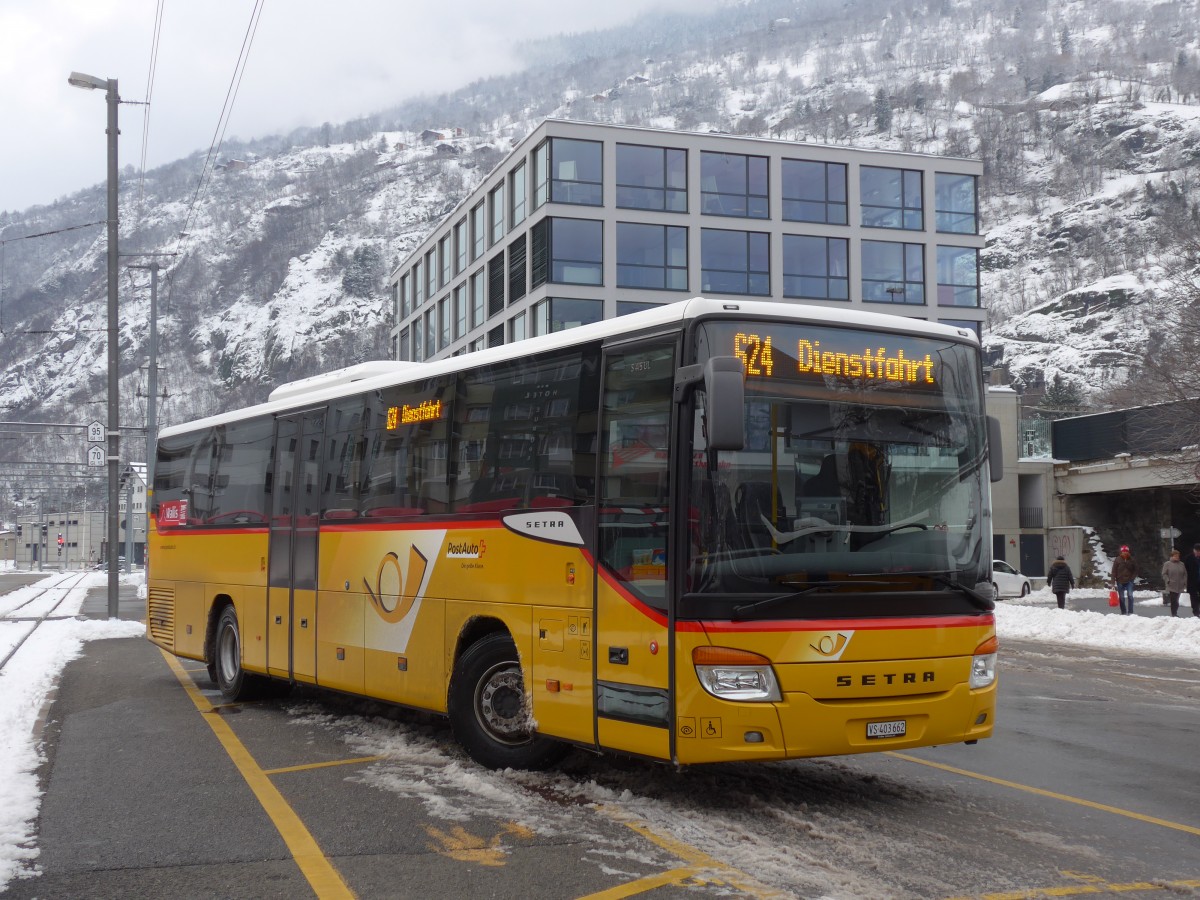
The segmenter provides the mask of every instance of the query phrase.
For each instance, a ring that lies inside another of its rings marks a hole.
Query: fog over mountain
[[[1200,0],[746,0],[705,15],[654,15],[606,32],[570,35],[525,47],[529,67],[518,75],[481,81],[453,94],[408,100],[357,120],[223,147],[213,160],[200,153],[142,174],[126,166],[121,179],[121,253],[163,253],[159,287],[160,425],[262,400],[278,383],[389,354],[386,273],[544,116],[974,157],[984,161],[981,200],[988,245],[982,258],[988,359],[1032,399],[1054,378],[1083,404],[1098,409],[1136,392],[1147,355],[1171,354],[1183,323],[1200,301]],[[0,402],[5,420],[85,422],[99,417],[106,395],[106,240],[104,184],[44,206],[0,213]],[[150,293],[148,272],[121,266],[121,422],[143,425]],[[420,139],[426,129],[444,132],[457,154]],[[37,451],[73,460],[78,450],[49,443]],[[31,459],[26,441],[2,451],[8,458]],[[142,445],[134,439],[124,449],[140,462]]]

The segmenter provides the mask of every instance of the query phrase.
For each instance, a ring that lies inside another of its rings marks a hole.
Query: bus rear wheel
[[[506,633],[493,633],[482,638],[464,651],[455,665],[448,696],[449,719],[456,739],[472,759],[489,768],[542,769],[558,761],[567,751],[567,745],[537,734],[532,722],[518,654],[514,643]]]

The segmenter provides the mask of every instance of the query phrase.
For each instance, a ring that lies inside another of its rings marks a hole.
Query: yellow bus
[[[439,361],[369,363],[282,386],[261,405],[164,429],[158,439],[148,566],[148,639],[178,656],[203,661],[225,698],[236,701],[272,682],[308,684],[445,714],[468,755],[488,767],[546,767],[572,746],[687,764],[826,756],[980,740],[994,725],[997,644],[991,591],[989,443],[995,448],[995,423],[985,417],[979,344],[974,332],[900,317],[769,302],[694,299]]]

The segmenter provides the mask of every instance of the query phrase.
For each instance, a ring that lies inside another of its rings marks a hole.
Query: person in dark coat
[[[1055,595],[1057,599],[1059,609],[1065,609],[1067,592],[1075,587],[1075,582],[1073,573],[1063,556],[1059,555],[1050,567],[1046,577],[1047,584]]]
[[[1183,560],[1187,574],[1187,588],[1194,617],[1200,617],[1200,543],[1193,545],[1193,553]]]
[[[1187,588],[1189,576],[1186,567],[1180,558],[1180,550],[1172,550],[1168,561],[1164,563],[1161,574],[1163,579],[1166,597],[1170,607],[1172,617],[1178,617],[1179,595]]]
[[[1131,555],[1130,549],[1126,544],[1120,547],[1120,555],[1113,561],[1111,577],[1119,596],[1120,612],[1124,615],[1134,614],[1134,584],[1140,572],[1137,562]]]

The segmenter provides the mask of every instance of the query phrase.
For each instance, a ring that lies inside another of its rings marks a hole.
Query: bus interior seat
[[[786,516],[780,492],[768,482],[745,482],[739,485],[735,491],[734,502],[737,516],[750,546],[759,547],[770,546],[772,541],[771,534],[767,526],[768,521],[774,528]],[[772,495],[774,495],[774,518],[772,514]]]

